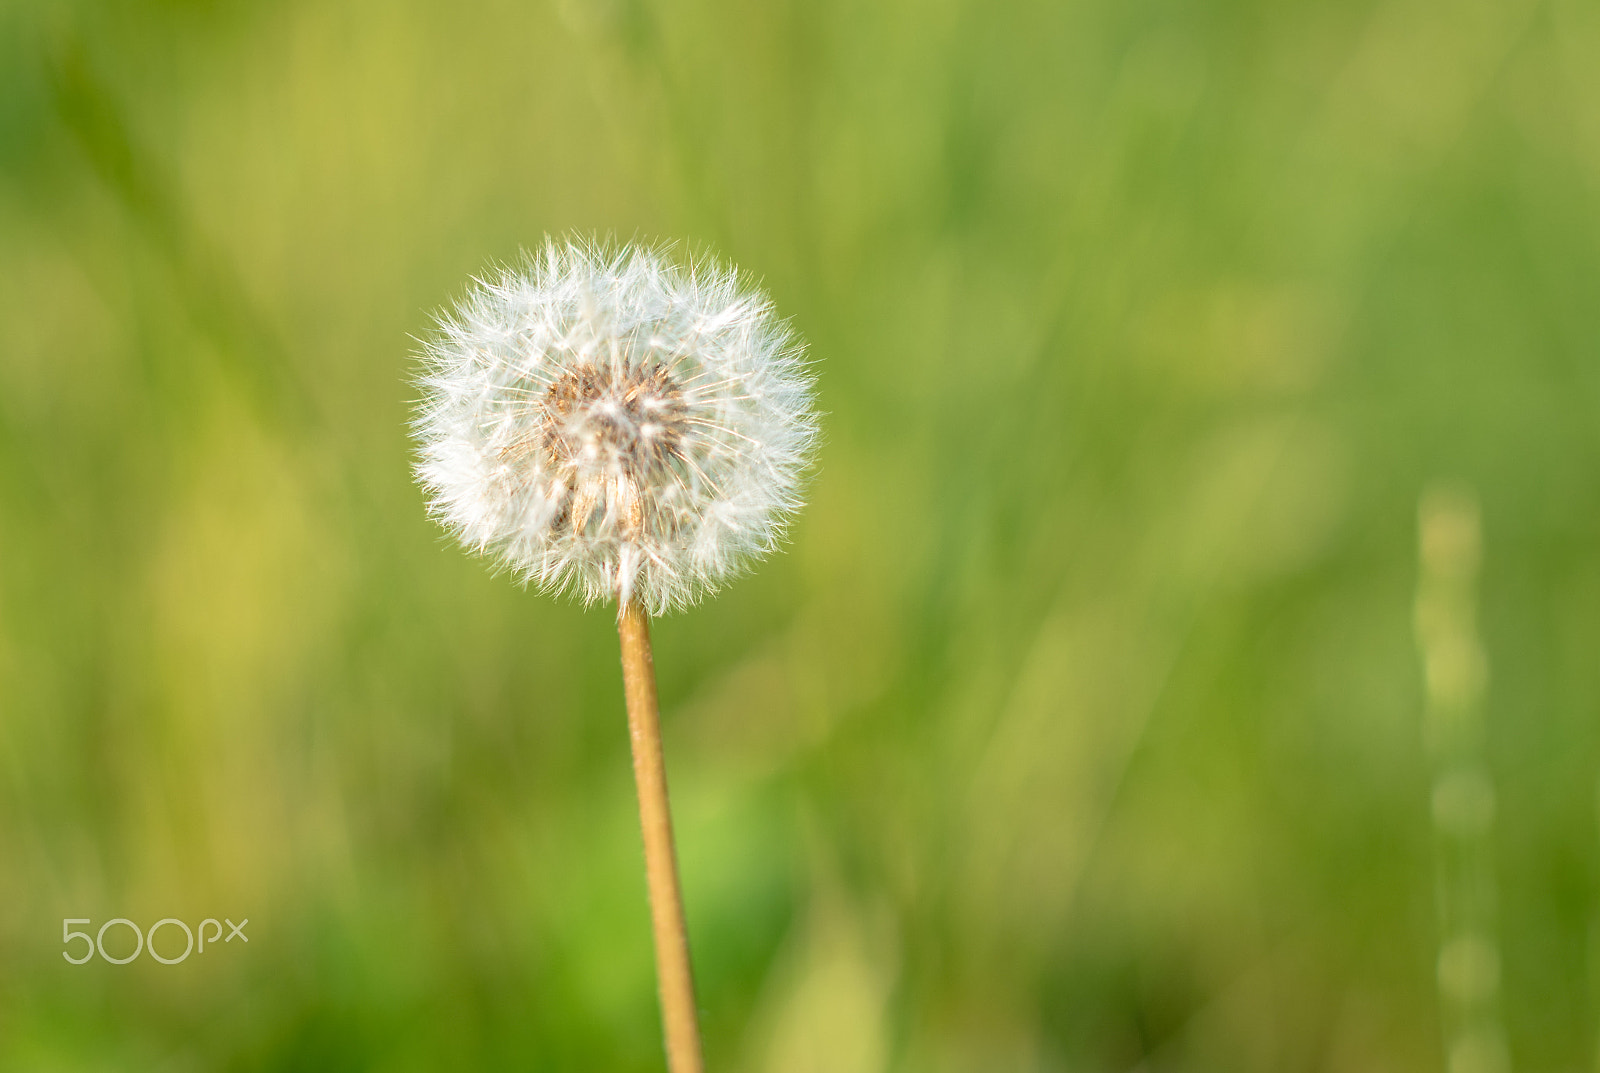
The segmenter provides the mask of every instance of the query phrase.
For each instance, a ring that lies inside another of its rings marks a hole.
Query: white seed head
[[[689,606],[776,546],[800,501],[798,490],[818,435],[811,381],[801,360],[802,346],[762,293],[746,286],[733,268],[709,262],[679,267],[659,249],[550,240],[520,266],[476,284],[425,346],[424,398],[414,425],[420,449],[416,470],[433,514],[471,549],[490,554],[540,589],[575,593],[585,600],[638,600],[652,615]]]

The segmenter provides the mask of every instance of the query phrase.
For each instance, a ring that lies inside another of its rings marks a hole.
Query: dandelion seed
[[[714,264],[678,268],[657,249],[550,241],[523,266],[477,284],[426,347],[425,400],[413,425],[421,448],[416,472],[429,497],[429,509],[473,551],[489,554],[544,591],[576,593],[587,602],[615,599],[668,1057],[671,1073],[701,1073],[702,1065],[685,924],[671,826],[647,616],[688,606],[714,591],[776,545],[799,502],[799,485],[817,438],[817,420],[798,342],[760,293],[745,287],[734,270]]]
[[[432,512],[472,550],[488,553],[540,590],[575,593],[586,601],[635,599],[653,616],[698,602],[776,546],[799,503],[799,486],[818,432],[800,346],[761,293],[747,289],[732,269],[710,263],[680,269],[656,249],[551,242],[523,266],[478,283],[426,347],[425,399],[414,427],[421,449],[417,470]]]

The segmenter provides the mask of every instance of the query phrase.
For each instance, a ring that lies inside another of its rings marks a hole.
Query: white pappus
[[[538,253],[474,286],[424,346],[423,398],[412,426],[420,448],[415,471],[435,516],[471,549],[493,555],[524,579],[547,591],[574,593],[586,601],[635,600],[652,615],[689,606],[776,546],[800,502],[800,486],[819,434],[811,380],[802,361],[802,345],[760,291],[748,287],[733,268],[709,261],[679,267],[659,248],[548,240]]]

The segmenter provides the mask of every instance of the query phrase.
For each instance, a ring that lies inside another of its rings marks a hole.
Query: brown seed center
[[[685,449],[689,428],[689,408],[682,389],[662,364],[613,369],[584,364],[557,377],[535,405],[536,427],[500,451],[500,458],[510,473],[527,475],[530,463],[539,458],[552,481],[543,491],[560,504],[553,525],[582,535],[595,518],[611,518],[628,540],[671,522],[658,509],[663,490],[676,485],[686,460]]]
[[[684,438],[687,410],[683,393],[664,366],[653,365],[614,372],[587,365],[569,371],[552,383],[543,400],[543,446],[550,465],[571,477],[580,474],[627,477],[643,487],[659,476],[679,454]]]

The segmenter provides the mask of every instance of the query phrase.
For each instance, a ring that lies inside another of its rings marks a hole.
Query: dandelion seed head
[[[773,311],[769,300],[726,266],[706,261],[681,267],[656,248],[551,240],[519,266],[478,281],[424,346],[423,399],[413,426],[420,449],[415,471],[428,496],[430,511],[470,549],[489,555],[539,589],[595,600],[638,600],[652,615],[685,607],[711,593],[776,546],[800,502],[800,486],[819,432],[800,342]]]

